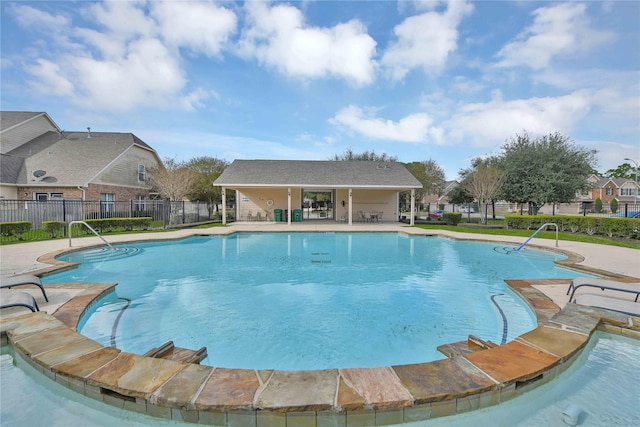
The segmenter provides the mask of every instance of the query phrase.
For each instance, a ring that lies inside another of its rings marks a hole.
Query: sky
[[[596,170],[602,172],[619,166],[628,157],[640,163],[640,1],[383,1],[308,1],[288,2],[248,1],[1,1],[0,106],[3,111],[44,111],[65,131],[131,132],[153,147],[161,157],[185,161],[205,155],[230,162],[236,159],[326,160],[347,151],[384,153],[403,162],[434,160],[451,180],[476,157],[500,154],[505,142],[527,132],[531,138],[557,132],[569,137],[577,146],[598,151]]]

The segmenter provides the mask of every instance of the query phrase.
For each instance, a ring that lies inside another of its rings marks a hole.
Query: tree
[[[328,160],[343,161],[366,161],[389,162],[397,162],[397,156],[390,156],[386,153],[378,154],[373,150],[369,151],[367,150],[361,153],[354,153],[352,149],[348,148],[343,154],[339,155],[335,155]]]
[[[220,176],[229,163],[224,160],[218,159],[213,157],[201,156],[192,159],[185,164],[187,168],[194,172],[194,183],[187,196],[192,200],[199,200],[208,202],[210,206],[210,214],[212,214],[212,209],[218,210],[218,203],[222,197],[222,188],[213,186],[213,182]]]
[[[510,140],[502,147],[503,152],[499,158],[499,166],[506,174],[501,193],[504,198],[510,201],[529,204],[530,212],[534,214],[546,203],[567,203],[573,201],[578,191],[587,191],[589,187],[587,179],[595,163],[597,151],[577,146],[568,138],[559,133],[555,133],[533,139],[526,133]]]
[[[172,201],[182,201],[192,189],[192,186],[195,180],[195,174],[188,168],[184,162],[180,162],[172,158],[165,158],[163,164],[149,170],[150,179],[155,191],[159,193],[162,198]]]
[[[613,214],[617,213],[618,209],[618,202],[615,198],[611,200],[610,205],[610,210],[612,214]]]
[[[634,180],[637,172],[635,167],[629,163],[623,163],[614,169],[610,169],[605,172],[605,177],[612,178],[626,178]]]
[[[451,189],[447,194],[449,202],[456,204],[467,204],[473,202],[474,198],[472,194],[465,188],[464,182]]]
[[[480,160],[476,162],[476,165],[463,182],[465,187],[468,191],[473,196],[480,206],[494,202],[496,196],[499,192],[505,180],[506,176],[505,172],[496,166],[491,164],[493,162]],[[487,220],[484,209],[479,209],[482,223],[486,223]]]
[[[409,172],[423,185],[422,189],[417,189],[415,193],[416,200],[422,200],[426,194],[438,194],[438,198],[440,196],[445,184],[445,174],[444,169],[433,160],[429,159],[421,162],[412,162],[405,165]]]

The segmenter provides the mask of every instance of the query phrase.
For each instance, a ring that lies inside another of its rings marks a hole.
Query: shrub
[[[42,230],[48,234],[52,238],[56,238],[56,237],[64,235],[64,231],[67,224],[63,221],[42,221]]]
[[[600,198],[596,198],[595,203],[595,212],[597,213],[601,213],[602,211],[602,201]]]
[[[103,233],[118,230],[131,231],[135,229],[147,230],[151,227],[152,217],[140,217],[138,218],[113,218],[91,219],[84,220],[87,224],[98,232]],[[85,228],[86,232],[90,233],[90,230]]]
[[[7,237],[14,237],[18,240],[23,240],[23,234],[31,230],[31,222],[27,221],[18,221],[14,222],[6,222],[0,223],[0,235]]]
[[[618,202],[616,199],[612,199],[612,200],[610,203],[610,209],[612,214],[613,214],[617,213],[618,207]]]
[[[458,212],[447,212],[442,215],[442,220],[448,225],[454,225],[454,226],[460,223],[462,218],[462,214]]]
[[[575,216],[546,216],[542,215],[534,216],[526,216],[506,216],[507,227],[515,229],[536,229],[545,223],[553,223],[557,224],[559,229],[565,229],[575,233],[581,232],[590,235],[605,235],[609,237],[619,237],[627,239],[636,239],[639,237],[640,223],[640,219],[632,218],[599,218]]]

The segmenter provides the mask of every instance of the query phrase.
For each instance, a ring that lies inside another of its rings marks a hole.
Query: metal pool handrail
[[[88,228],[107,245],[108,245],[111,250],[115,250],[111,244],[105,239],[94,229],[87,223],[84,221],[70,221],[68,227],[69,243],[69,247],[72,247],[72,237],[71,228],[73,224],[83,224]]]

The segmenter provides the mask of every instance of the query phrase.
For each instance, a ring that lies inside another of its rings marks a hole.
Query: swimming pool
[[[438,345],[464,340],[471,334],[500,344],[536,327],[535,318],[527,306],[507,288],[503,279],[572,278],[577,273],[555,266],[553,261],[565,258],[561,254],[531,250],[507,254],[492,243],[449,240],[445,238],[417,236],[413,237],[395,233],[238,233],[228,236],[200,236],[178,241],[128,244],[113,251],[98,249],[70,253],[58,259],[82,263],[79,268],[44,278],[46,282],[118,282],[116,292],[96,305],[81,322],[79,332],[103,344],[140,354],[171,339],[177,346],[196,349],[207,345],[210,355],[205,364],[236,368],[271,369],[318,369],[338,367],[368,367],[415,363],[444,358],[436,349]]]
[[[570,404],[578,405],[582,410],[579,425],[585,427],[631,426],[640,424],[640,404],[637,391],[640,383],[640,341],[625,337],[598,332],[593,337],[588,346],[573,365],[556,379],[521,396],[499,405],[463,414],[404,424],[409,427],[451,427],[465,425],[519,426],[526,427],[563,426],[562,411]],[[4,424],[19,427],[30,427],[34,425],[89,425],[97,427],[119,425],[138,426],[191,426],[195,425],[150,417],[118,409],[78,394],[44,377],[19,358],[14,359],[9,355],[2,355],[0,359],[0,421]]]

